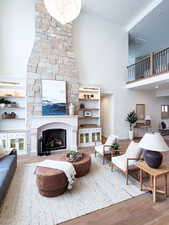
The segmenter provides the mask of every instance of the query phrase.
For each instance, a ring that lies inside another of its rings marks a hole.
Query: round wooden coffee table
[[[66,176],[64,172],[63,171],[49,168],[41,167],[37,167],[36,172],[36,181],[39,191],[40,194],[47,197],[54,197],[63,194],[67,189],[68,181]],[[89,172],[91,163],[91,158],[89,154],[85,153],[84,152],[82,160],[76,162],[72,162],[73,165],[76,171],[76,176],[77,178],[81,177],[85,175]],[[65,154],[59,158],[60,161],[67,161],[66,156],[66,154]],[[51,160],[55,160],[54,158]],[[57,161],[58,159],[58,158],[56,159]]]

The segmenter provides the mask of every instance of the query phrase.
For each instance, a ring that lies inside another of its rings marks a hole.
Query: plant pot
[[[129,130],[129,139],[132,140],[133,140],[134,136],[134,134],[133,130]]]
[[[3,109],[5,108],[5,103],[0,103],[0,108]]]

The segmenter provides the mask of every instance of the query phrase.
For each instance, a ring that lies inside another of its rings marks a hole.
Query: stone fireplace
[[[35,30],[36,32],[34,45],[27,66],[27,113],[26,117],[27,119],[26,123],[27,129],[27,144],[28,152],[37,152],[37,141],[40,136],[43,129],[66,129],[67,135],[67,149],[77,149],[77,143],[77,122],[78,120],[76,116],[54,116],[52,117],[42,116],[42,80],[51,80],[66,81],[67,87],[67,104],[73,103],[76,109],[78,105],[78,95],[79,87],[77,66],[72,44],[72,23],[64,25],[59,24],[55,19],[50,16],[45,8],[43,0],[35,0],[36,16]]]

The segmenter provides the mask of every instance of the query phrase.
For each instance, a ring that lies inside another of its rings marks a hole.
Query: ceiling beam
[[[126,29],[127,33],[128,32],[137,24],[146,16],[152,11],[161,3],[162,3],[163,0],[154,0],[149,4],[148,5],[143,11],[142,11],[128,24],[125,29]]]

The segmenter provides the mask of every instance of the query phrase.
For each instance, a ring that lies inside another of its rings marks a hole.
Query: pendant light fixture
[[[71,22],[79,16],[81,9],[81,0],[44,0],[45,6],[50,15],[56,19],[59,22],[64,25],[65,24]]]

